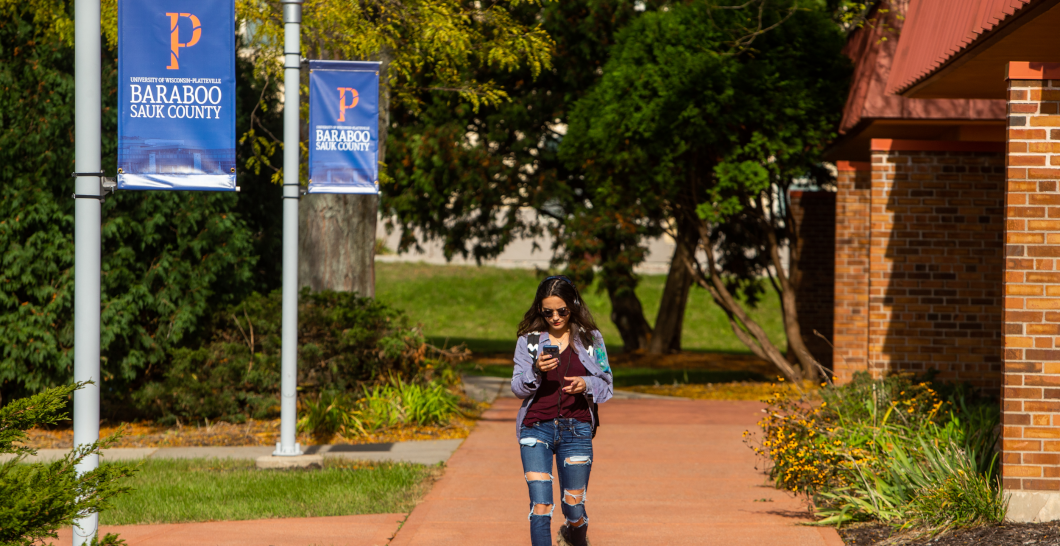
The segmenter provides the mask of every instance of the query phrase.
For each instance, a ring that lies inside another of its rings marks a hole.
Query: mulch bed
[[[100,431],[101,437],[107,437],[123,427],[124,433],[113,447],[122,448],[145,447],[158,447],[274,446],[280,439],[280,420],[250,420],[240,424],[217,421],[205,421],[167,426],[146,422],[115,424],[103,424]],[[466,438],[475,425],[480,414],[489,405],[469,402],[464,406],[464,412],[453,417],[448,425],[440,426],[401,425],[380,430],[370,434],[353,437],[316,438],[306,434],[298,434],[297,441],[304,445],[311,445],[335,443],[352,444],[367,444],[409,441],[454,439]],[[69,449],[73,444],[72,423],[67,422],[62,425],[48,428],[29,429],[27,441],[23,445],[36,449],[58,448]]]
[[[895,536],[894,528],[876,523],[848,525],[838,530],[846,546],[874,546],[884,544],[894,544],[952,546],[1022,546],[1026,545],[1043,546],[1060,545],[1060,522],[1048,523],[1008,523],[998,526],[954,530],[933,539],[901,540],[903,536]]]

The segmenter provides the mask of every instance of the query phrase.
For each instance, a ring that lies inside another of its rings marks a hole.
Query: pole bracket
[[[97,173],[83,173],[75,172],[71,173],[71,178],[86,177],[98,177],[100,185],[100,192],[98,195],[84,194],[72,194],[72,198],[77,199],[85,198],[98,199],[101,203],[104,202],[108,193],[112,194],[115,192],[117,184],[115,179],[106,177],[102,169]]]
[[[301,70],[305,68],[308,64],[308,59],[300,56],[300,53],[296,53],[284,52],[284,69],[290,69]],[[287,55],[298,55],[298,62],[297,66],[289,66],[287,63]]]
[[[307,189],[303,188],[300,184],[282,184],[283,187],[299,187],[299,196],[287,196],[285,195],[281,197],[284,199],[301,199],[301,196],[308,194]]]

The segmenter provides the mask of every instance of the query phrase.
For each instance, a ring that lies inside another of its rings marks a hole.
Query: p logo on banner
[[[310,73],[309,166],[309,193],[377,194],[379,175],[379,62],[310,60]]]
[[[195,15],[188,13],[165,13],[170,19],[170,24],[171,32],[170,36],[171,52],[171,64],[165,68],[172,70],[179,68],[178,60],[179,56],[179,49],[193,46],[197,44],[201,36],[202,31],[199,19]],[[180,30],[178,24],[180,18],[189,18],[192,25],[192,35],[190,40],[186,43],[181,43],[179,38]]]
[[[122,190],[172,190],[237,191],[237,166],[235,130],[235,61],[236,57],[235,0],[118,0],[118,140],[117,187]]]
[[[356,107],[359,101],[359,95],[356,89],[340,87],[338,89],[340,93],[339,103],[340,107],[340,114],[337,121],[341,122],[345,122],[345,110]],[[348,106],[345,102],[346,91],[350,92],[352,97],[351,102]]]

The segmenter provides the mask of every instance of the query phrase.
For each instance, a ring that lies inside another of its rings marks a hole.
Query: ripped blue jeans
[[[584,546],[589,521],[585,509],[585,501],[593,456],[591,424],[564,418],[531,424],[522,428],[520,446],[524,474],[529,488],[531,541],[533,546],[552,546],[550,533],[552,512],[554,508],[552,480],[553,459],[558,469],[559,483],[563,496],[561,508],[570,529],[570,540],[573,546]]]

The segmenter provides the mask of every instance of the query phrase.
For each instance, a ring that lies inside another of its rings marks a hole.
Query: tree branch
[[[791,366],[780,352],[771,342],[763,329],[749,317],[725,286],[717,270],[711,246],[711,240],[703,221],[697,221],[708,262],[709,278],[699,265],[695,255],[695,249],[691,249],[684,258],[686,266],[692,274],[697,284],[706,289],[715,301],[728,315],[734,334],[758,356],[772,363],[791,381],[798,392],[803,393],[800,374]]]

